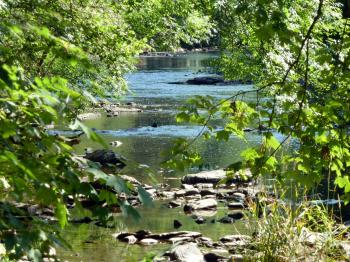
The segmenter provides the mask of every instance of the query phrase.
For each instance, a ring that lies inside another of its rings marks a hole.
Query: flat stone
[[[136,234],[134,234],[137,239],[140,240],[148,237],[149,234],[150,236],[151,232],[147,230],[140,230],[136,232],[134,233]]]
[[[196,184],[201,183],[212,184],[216,184],[220,181],[226,178],[227,178],[226,173],[226,171],[222,169],[218,169],[220,170],[206,171],[194,174],[189,174],[185,176],[181,180],[183,184]],[[252,179],[252,175],[251,170],[247,169],[243,171],[237,171],[228,182],[233,183],[241,183],[249,181],[253,180]],[[242,175],[241,177],[241,172],[244,172],[244,176],[248,179],[244,180]]]
[[[163,198],[170,199],[175,197],[175,192],[169,191],[162,191],[158,193],[159,196]]]
[[[112,235],[112,236],[119,240],[123,239],[128,236],[133,235],[133,234],[126,232],[120,232],[118,233]]]
[[[238,235],[227,235],[220,238],[220,241],[224,243],[227,242],[231,242],[243,240],[243,241],[247,241],[251,240],[251,237],[247,235],[242,235],[236,234]]]
[[[242,219],[244,217],[244,213],[240,211],[235,211],[237,212],[229,213],[227,216],[232,218],[236,220]]]
[[[136,237],[133,235],[129,235],[122,239],[120,239],[120,241],[125,242],[127,242],[129,244],[133,244],[137,242],[138,241]]]
[[[216,209],[214,210],[196,210],[192,212],[192,214],[197,215],[199,217],[212,217],[216,215],[217,214],[217,210]]]
[[[200,191],[196,188],[193,188],[189,189],[185,189],[185,196],[189,196],[196,195],[200,194]]]
[[[186,231],[185,230],[183,234],[181,234],[182,237],[186,237],[197,238],[202,236],[202,234],[198,232]]]
[[[219,223],[230,224],[234,223],[234,219],[228,216],[224,216],[226,217],[223,217],[217,221],[221,222]]]
[[[130,176],[124,175],[119,176],[124,180],[131,183],[132,184],[137,185],[141,185],[141,183],[135,178]]]
[[[83,121],[83,120],[87,120],[96,119],[101,117],[101,113],[97,112],[91,112],[87,113],[84,113],[80,114],[77,116],[78,120]]]
[[[157,234],[151,234],[147,237],[150,238],[151,238],[159,240],[169,240],[170,238],[179,237],[185,237],[196,238],[202,236],[202,234],[198,232],[186,231],[175,231],[173,232],[169,232]]]
[[[201,199],[201,195],[199,194],[195,194],[193,195],[189,195],[184,197],[187,201],[192,200],[197,200]]]
[[[216,254],[212,252],[208,253],[207,252],[204,256],[205,261],[216,262],[223,261],[227,261],[227,258],[218,254]]]
[[[186,243],[188,244],[178,245],[172,248],[170,252],[170,258],[178,262],[205,262],[204,257],[202,253],[199,249],[196,243]]]
[[[206,219],[202,217],[199,217],[195,219],[195,222],[198,224],[202,224],[206,223]]]
[[[169,241],[170,242],[173,244],[183,242],[189,242],[193,240],[193,238],[189,237],[173,237],[175,238],[170,238]]]
[[[179,207],[183,204],[182,203],[181,201],[177,201],[173,200],[174,201],[170,201],[168,204],[169,209],[170,208],[174,208]]]
[[[233,209],[244,209],[244,207],[245,207],[243,203],[237,202],[231,202],[227,204],[228,208]]]
[[[206,209],[204,210],[212,209],[216,209],[217,207],[217,201],[214,199],[203,199],[196,201],[187,203],[184,208],[184,211],[186,211],[201,210]]]
[[[146,239],[142,239],[139,243],[143,245],[154,245],[158,243],[159,241],[155,239],[149,238],[144,238]]]
[[[204,189],[200,191],[201,196],[207,196],[209,195],[216,196],[216,190],[212,189]]]
[[[235,200],[243,203],[245,201],[246,197],[246,195],[242,193],[238,192],[234,192],[236,193],[232,193],[234,194],[232,195]]]
[[[187,175],[182,178],[182,182],[185,184],[193,184],[202,183],[209,184],[207,183],[214,184],[215,184],[226,177],[226,170],[225,172],[222,168],[221,170],[208,171],[202,172],[195,174],[191,174]]]
[[[175,192],[175,198],[184,197],[186,193],[186,190],[182,189],[183,190],[179,190]]]
[[[199,184],[195,184],[195,187],[199,189],[200,190],[208,189],[212,189],[214,185],[211,183],[197,183]]]
[[[181,186],[182,188],[187,190],[195,188],[193,187],[195,186],[188,184],[182,184]]]

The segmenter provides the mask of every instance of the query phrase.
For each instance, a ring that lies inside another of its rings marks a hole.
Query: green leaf
[[[66,207],[62,202],[58,202],[56,205],[55,212],[55,216],[58,220],[59,224],[61,228],[64,228],[68,222],[67,216],[68,212],[67,208]]]
[[[230,137],[231,133],[230,131],[222,130],[220,132],[219,130],[216,134],[216,138],[219,140],[223,140],[228,141],[229,137]]]
[[[138,196],[143,205],[147,207],[151,207],[154,206],[152,198],[150,194],[140,185],[138,187]]]
[[[272,135],[274,134],[268,133],[266,135],[265,133],[264,143],[267,148],[271,148],[275,150],[280,147],[280,142]]]
[[[137,210],[131,206],[126,202],[122,202],[124,203],[121,203],[121,209],[124,215],[128,217],[130,217],[136,221],[138,221],[142,218],[141,217]]]
[[[101,137],[95,132],[82,123],[78,120],[75,120],[74,124],[71,124],[70,127],[73,130],[77,130],[81,129],[86,135],[89,138],[87,139],[91,139],[91,140],[99,143],[106,148],[108,148],[108,146],[104,139]]]
[[[94,178],[94,180],[98,180],[101,179],[106,181],[111,177],[109,176],[102,171],[98,169],[92,168],[88,168],[84,170],[87,172],[93,174]]]
[[[188,122],[190,121],[190,117],[187,113],[183,112],[182,112],[176,115],[176,121],[179,122]]]
[[[129,194],[130,192],[126,183],[123,179],[118,176],[112,175],[111,177],[110,175],[106,181],[106,185],[112,187],[119,193],[123,192]]]

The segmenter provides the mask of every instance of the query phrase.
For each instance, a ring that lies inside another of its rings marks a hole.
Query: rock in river
[[[96,150],[90,153],[86,153],[85,158],[91,161],[100,163],[102,165],[115,165],[121,168],[125,167],[126,166],[125,161],[125,159],[118,154],[111,150],[103,149],[98,149],[100,150]]]
[[[187,243],[187,244],[179,245],[175,246],[170,252],[170,256],[171,260],[174,260],[180,262],[205,262],[204,257],[202,253],[199,249],[196,243]]]
[[[151,245],[158,244],[158,240],[157,240],[150,238],[144,238],[146,239],[142,239],[140,242],[140,244],[145,245]]]
[[[226,171],[222,170],[215,170],[213,171],[206,171],[195,174],[191,174],[187,175],[182,178],[182,183],[185,184],[195,184],[200,183],[211,184],[215,184],[226,177]]]
[[[231,202],[227,204],[228,208],[231,209],[244,209],[245,207],[243,203],[239,202]]]
[[[137,242],[137,238],[133,235],[130,235],[125,237],[121,239],[119,239],[123,242],[127,242],[129,244],[133,244]]]
[[[229,224],[230,224],[234,223],[234,219],[232,217],[226,216],[224,217],[223,217],[220,219],[219,220],[220,223]]]
[[[201,183],[208,184],[216,184],[220,181],[226,178],[226,171],[222,169],[218,169],[220,170],[206,171],[194,174],[190,174],[183,177],[182,179],[182,183],[185,184],[196,184]],[[239,171],[234,174],[232,178],[227,182],[232,182],[237,183],[246,182],[250,180],[252,179],[252,175],[249,169],[244,170],[244,174],[247,178],[247,180],[245,181],[240,174]]]
[[[97,112],[89,112],[91,113],[86,113],[80,114],[77,116],[78,120],[82,121],[83,120],[87,120],[99,118],[101,117],[101,113]]]
[[[230,213],[226,216],[228,216],[236,220],[241,219],[244,217],[244,213],[241,211],[237,211],[235,212]]]
[[[202,210],[204,209],[205,210],[216,209],[217,207],[217,201],[214,199],[210,198],[208,199],[204,199],[187,203],[184,207],[184,211]]]

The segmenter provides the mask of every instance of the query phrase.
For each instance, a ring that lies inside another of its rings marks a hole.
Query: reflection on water
[[[123,142],[122,146],[115,148],[111,148],[128,159],[128,166],[122,171],[133,176],[146,183],[152,182],[144,169],[140,168],[138,164],[148,165],[153,170],[158,171],[163,161],[167,159],[161,152],[171,148],[173,142],[176,137],[193,138],[202,128],[194,125],[177,124],[174,118],[179,106],[183,105],[186,100],[196,95],[210,95],[218,99],[229,96],[241,90],[248,90],[253,87],[248,85],[214,86],[175,85],[168,82],[182,81],[197,76],[206,74],[197,72],[206,68],[207,60],[215,57],[215,53],[197,53],[176,57],[157,57],[143,58],[139,64],[140,71],[127,75],[127,79],[133,93],[124,99],[128,101],[134,101],[142,105],[157,105],[151,110],[146,110],[142,113],[125,113],[113,118],[104,117],[84,122],[90,127],[94,128],[109,142],[117,140]],[[115,240],[111,236],[114,232],[123,229],[134,231],[145,229],[157,232],[161,232],[173,230],[173,219],[179,219],[183,225],[182,230],[189,230],[200,231],[206,236],[216,239],[222,235],[245,231],[241,221],[231,225],[215,223],[209,223],[202,225],[197,225],[192,218],[186,216],[181,209],[168,209],[161,203],[156,203],[155,207],[150,209],[141,208],[142,220],[138,223],[122,217],[118,219],[120,224],[118,229],[104,229],[91,225],[74,225],[67,229],[68,237],[78,255],[74,255],[70,252],[60,251],[60,256],[70,261],[138,261],[150,251],[159,252],[169,247],[165,244],[155,247],[128,246]],[[231,137],[228,142],[218,142],[213,139],[196,141],[193,147],[203,154],[205,165],[213,169],[223,167],[240,159],[239,153],[248,146],[257,145],[261,139],[259,134],[252,132],[247,135],[248,144],[235,137]],[[82,154],[85,147],[101,148],[101,146],[83,138],[81,143],[76,148],[76,152]],[[156,177],[159,182],[170,176],[181,176],[181,173],[156,173]],[[227,210],[219,209],[218,213],[213,218],[221,218]],[[151,128],[152,123],[157,123],[157,128]],[[220,120],[215,122],[220,129]],[[247,97],[246,99],[254,99],[254,97]]]

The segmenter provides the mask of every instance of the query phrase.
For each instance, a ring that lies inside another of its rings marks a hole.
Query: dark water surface
[[[88,126],[94,128],[109,142],[117,140],[123,142],[122,146],[113,149],[128,159],[128,166],[122,171],[146,183],[152,183],[151,179],[143,166],[146,165],[155,172],[157,181],[173,184],[178,180],[167,180],[184,175],[176,172],[166,173],[159,172],[161,163],[167,158],[161,153],[170,148],[174,139],[179,137],[194,138],[203,127],[176,123],[174,117],[178,111],[178,107],[184,104],[186,100],[196,95],[210,95],[218,99],[225,98],[239,91],[252,89],[252,85],[212,86],[178,85],[168,84],[169,82],[182,81],[194,77],[209,74],[204,72],[207,68],[208,61],[214,57],[216,53],[195,53],[177,57],[154,57],[142,58],[139,66],[139,70],[126,76],[132,93],[121,102],[132,101],[140,105],[149,105],[148,109],[141,113],[125,113],[113,118],[103,117],[99,119],[84,121]],[[139,208],[142,218],[140,222],[133,221],[129,218],[120,217],[120,223],[118,229],[105,229],[90,225],[71,226],[66,232],[69,240],[77,254],[67,251],[59,250],[60,257],[69,261],[139,261],[149,252],[160,252],[170,247],[164,244],[153,247],[143,247],[136,245],[126,245],[113,239],[111,235],[122,230],[136,231],[142,229],[146,229],[155,232],[173,231],[173,220],[178,218],[183,224],[182,230],[201,231],[204,236],[211,237],[214,241],[223,235],[246,231],[244,223],[240,222],[230,225],[209,222],[203,225],[197,225],[192,218],[186,216],[181,209],[169,209],[161,202],[156,202],[153,209]],[[258,144],[261,139],[260,134],[252,132],[247,135],[248,144],[233,136],[228,142],[218,142],[214,140],[199,140],[193,145],[204,157],[204,161],[210,169],[220,168],[239,160],[239,152],[249,146]],[[84,140],[76,149],[77,153],[82,153],[85,147],[100,148],[100,145]],[[217,214],[212,218],[221,218],[227,210],[219,209]],[[157,128],[150,127],[153,123],[157,123]],[[221,121],[217,120],[218,129]],[[248,101],[255,97],[247,97]]]

